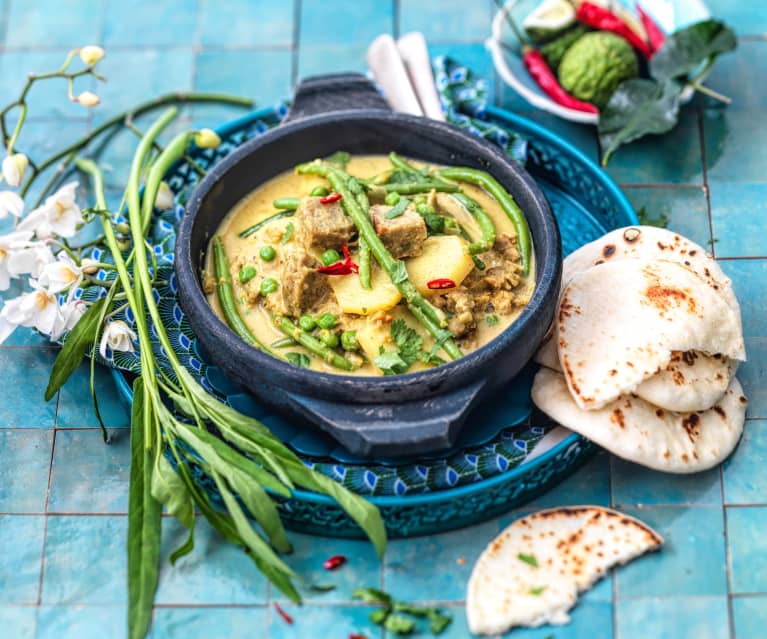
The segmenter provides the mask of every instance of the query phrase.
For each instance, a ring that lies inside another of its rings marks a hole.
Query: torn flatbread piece
[[[572,395],[580,408],[597,409],[627,393],[633,393],[642,382],[670,365],[673,351],[695,351],[737,359],[746,359],[739,314],[732,309],[718,292],[703,282],[693,271],[678,263],[661,260],[624,260],[593,267],[575,276],[563,293],[558,314],[559,327],[558,334],[559,360]]]
[[[515,521],[488,545],[474,566],[468,585],[466,606],[469,629],[474,634],[498,635],[516,626],[536,627],[545,624],[566,624],[569,620],[568,611],[576,604],[578,593],[586,590],[604,576],[611,567],[625,563],[661,545],[663,540],[657,533],[639,520],[609,509],[593,506],[578,506],[539,511]]]
[[[736,446],[743,431],[747,402],[738,380],[733,378],[722,399],[709,410],[699,412],[679,413],[659,408],[635,396],[624,396],[597,410],[581,410],[574,401],[561,373],[542,367],[536,375],[531,392],[532,398],[537,407],[557,422],[622,458],[656,470],[674,473],[692,473],[710,469],[725,460]]]

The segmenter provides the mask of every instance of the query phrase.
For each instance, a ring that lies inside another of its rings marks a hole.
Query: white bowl
[[[598,124],[598,115],[567,108],[556,103],[543,92],[528,73],[519,53],[520,44],[506,20],[506,13],[512,15],[516,24],[521,25],[525,17],[539,4],[541,0],[509,0],[495,15],[492,25],[492,34],[486,44],[491,53],[495,67],[502,80],[532,105],[557,116],[571,121],[590,124]],[[710,12],[702,0],[642,0],[641,4],[643,8],[667,33],[710,17]],[[683,102],[690,101],[695,90],[688,87],[681,96]],[[635,3],[623,0],[616,0],[628,8]]]

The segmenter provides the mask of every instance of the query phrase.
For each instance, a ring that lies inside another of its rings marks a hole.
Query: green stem
[[[12,135],[7,146],[7,154],[9,155],[13,152],[13,148],[18,138],[26,118],[28,110],[27,104],[21,101],[19,117]]]
[[[702,84],[698,81],[691,81],[687,84],[692,87],[699,92],[704,94],[714,99],[722,102],[728,105],[732,103],[732,99]]]

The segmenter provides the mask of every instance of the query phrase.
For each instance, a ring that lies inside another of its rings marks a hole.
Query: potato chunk
[[[368,315],[378,311],[388,310],[397,305],[401,298],[400,293],[391,281],[388,275],[374,264],[371,273],[371,290],[361,288],[358,274],[340,275],[332,275],[326,276],[327,281],[333,290],[337,301],[343,312],[361,315]]]
[[[467,250],[468,243],[459,236],[449,235],[429,237],[424,243],[422,255],[405,260],[410,279],[423,296],[429,296],[440,293],[440,291],[429,289],[426,283],[436,279],[447,278],[453,280],[458,287],[475,266]]]

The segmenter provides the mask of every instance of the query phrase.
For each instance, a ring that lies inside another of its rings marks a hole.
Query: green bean
[[[383,199],[388,193],[395,192],[401,195],[408,195],[420,193],[428,193],[433,190],[439,192],[456,192],[460,191],[459,185],[433,181],[424,181],[422,182],[385,184],[382,185],[370,186],[368,192],[371,196]]]
[[[358,275],[361,287],[367,290],[371,289],[371,266],[370,249],[365,239],[360,237],[358,243],[359,250],[358,259]],[[348,182],[350,191],[354,194],[355,198],[365,214],[369,217],[370,203],[364,188],[356,178],[351,177]]]
[[[330,193],[327,188],[321,186],[317,186],[312,189],[309,196],[318,197],[322,197],[326,196]]]
[[[274,208],[279,209],[292,209],[294,210],[298,208],[300,204],[300,198],[287,198],[278,198],[273,201]]]
[[[295,213],[295,209],[291,210],[282,210],[258,222],[239,233],[239,238],[246,238],[253,234],[271,222],[288,217],[292,217]]]
[[[462,193],[457,193],[449,195],[465,208],[470,213],[477,223],[482,233],[482,240],[477,242],[472,242],[468,248],[470,254],[482,253],[492,248],[495,242],[496,236],[496,229],[491,217],[488,215],[476,201]]]
[[[498,203],[512,222],[516,231],[524,275],[529,275],[532,247],[530,233],[528,225],[523,213],[514,199],[490,174],[480,170],[464,167],[451,167],[438,171],[441,177],[461,182],[466,182],[484,188]]]
[[[486,270],[486,264],[476,255],[471,256],[476,268],[480,270]],[[470,242],[471,244],[472,240],[466,229],[462,226],[460,226],[460,235],[469,242]]]
[[[286,337],[279,339],[269,345],[273,348],[283,348],[296,345],[296,341],[290,337]]]
[[[412,313],[436,339],[441,340],[445,351],[453,360],[462,357],[461,351],[452,339],[452,334],[444,329],[448,325],[441,313],[423,297],[409,279],[406,267],[403,261],[395,260],[376,233],[368,216],[346,187],[348,176],[336,168],[320,162],[314,162],[296,166],[296,171],[300,174],[314,174],[326,177],[334,189],[343,195],[341,202],[345,210],[357,227],[360,235],[368,244],[373,255],[403,296]]]
[[[292,338],[301,345],[327,363],[336,368],[348,371],[353,371],[354,365],[348,360],[335,352],[318,339],[302,330],[289,319],[285,317],[278,317],[274,319],[277,327],[287,336]]]
[[[226,322],[232,330],[244,340],[268,353],[273,354],[266,346],[255,337],[240,315],[237,308],[229,265],[220,235],[213,238],[213,239],[213,247],[217,294]]]

